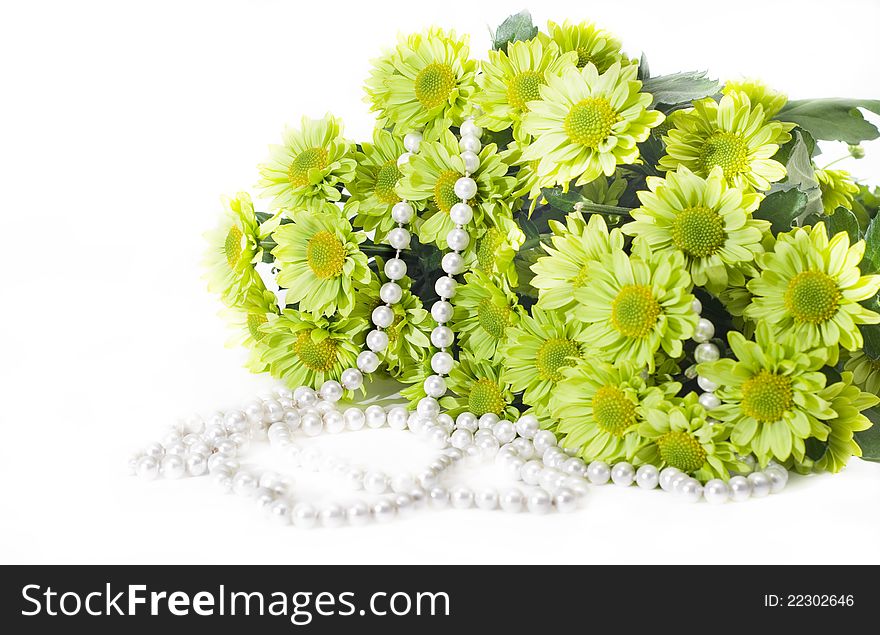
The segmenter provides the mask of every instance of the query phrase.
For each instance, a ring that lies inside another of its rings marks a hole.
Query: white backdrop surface
[[[195,2],[5,2],[0,9],[0,220],[0,431],[0,563],[708,563],[880,562],[880,465],[854,461],[843,475],[793,479],[784,494],[740,505],[687,505],[655,492],[596,487],[580,513],[540,517],[456,511],[417,514],[409,520],[361,529],[305,532],[270,526],[247,501],[218,493],[207,479],[145,483],[127,476],[128,453],[152,440],[180,415],[232,406],[273,384],[242,369],[243,352],[223,347],[228,333],[201,278],[202,233],[216,222],[220,195],[251,189],[268,144],[278,141],[283,124],[330,111],[344,118],[349,136],[364,139],[373,126],[361,93],[371,58],[393,43],[396,34],[437,24],[470,33],[476,54],[489,47],[488,29],[522,6],[503,2]],[[537,21],[590,18],[621,36],[629,53],[647,52],[654,74],[700,68],[721,79],[757,75],[794,98],[825,96],[878,97],[879,3],[870,0],[826,2],[583,2],[543,0],[530,8]],[[414,465],[427,452],[417,440],[383,429],[312,442],[392,471]],[[858,177],[880,182],[880,143],[874,143],[863,161],[842,163]],[[342,485],[295,473],[302,487],[316,496],[343,490]],[[480,483],[501,482],[490,469],[469,478]],[[820,162],[846,152],[832,144]]]

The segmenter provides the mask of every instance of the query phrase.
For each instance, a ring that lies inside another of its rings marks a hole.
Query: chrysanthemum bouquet
[[[818,142],[844,142],[856,159],[878,132],[859,109],[880,113],[880,101],[844,99],[791,100],[757,81],[716,82],[699,71],[652,77],[645,59],[627,57],[616,37],[589,23],[551,23],[541,32],[524,12],[503,22],[485,59],[473,59],[467,37],[436,28],[403,37],[375,62],[366,84],[367,101],[379,120],[371,139],[357,143],[344,137],[341,121],[330,115],[287,130],[259,169],[266,211],[257,211],[247,193],[230,198],[222,224],[210,237],[210,289],[221,295],[254,372],[269,372],[292,387],[320,384],[355,366],[376,308],[387,304],[393,312],[378,351],[381,371],[405,384],[401,393],[414,403],[423,398],[435,347],[430,307],[455,219],[462,172],[474,180],[470,239],[460,251],[463,258],[449,326],[456,339],[450,350],[457,359],[439,402],[452,417],[462,412],[515,416],[529,412],[585,460],[673,466],[705,482],[775,461],[791,469],[839,471],[853,455],[880,461],[880,435],[869,430],[880,391],[880,190],[855,182],[846,171],[823,168]],[[401,254],[387,243],[398,224],[393,207],[404,199],[414,208],[412,248]],[[399,298],[386,303],[387,260],[399,256],[406,265]],[[458,135],[464,122],[482,131],[482,143],[463,154]]]

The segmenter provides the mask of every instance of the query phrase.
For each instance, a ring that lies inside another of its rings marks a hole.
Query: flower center
[[[509,324],[509,319],[510,309],[507,305],[501,306],[496,305],[490,298],[485,298],[479,302],[477,309],[478,320],[481,327],[492,337],[499,340],[504,338],[506,329]]]
[[[588,280],[589,269],[588,265],[583,265],[573,279],[571,284],[575,288],[581,288],[585,286]]]
[[[782,418],[785,412],[790,409],[793,403],[791,380],[787,377],[763,369],[742,384],[742,409],[745,414],[760,422],[770,423],[778,421]]]
[[[621,119],[619,114],[614,110],[606,99],[599,97],[592,97],[582,100],[573,106],[564,120],[564,128],[572,142],[595,149],[611,135],[613,125]]]
[[[446,101],[455,85],[455,75],[452,68],[448,64],[433,63],[428,65],[419,72],[415,79],[415,94],[420,103],[427,109],[432,109],[441,105]]]
[[[672,227],[672,240],[675,247],[686,254],[696,258],[703,258],[714,254],[724,242],[725,236],[722,218],[716,211],[704,206],[695,206],[683,210],[677,214]]]
[[[399,304],[392,307],[394,314],[393,323],[388,328],[384,329],[389,340],[389,350],[393,350],[400,335],[400,329],[404,316],[403,310],[398,309]]]
[[[706,460],[706,451],[698,441],[689,434],[683,431],[670,431],[659,438],[656,442],[662,459],[667,465],[678,469],[685,473],[691,473],[701,468]]]
[[[288,174],[289,182],[295,187],[302,187],[311,184],[309,173],[313,169],[318,170],[323,170],[327,165],[327,151],[319,147],[314,147],[303,151],[295,157],[288,170]]]
[[[841,293],[834,279],[823,272],[817,271],[806,271],[798,274],[790,280],[784,298],[785,305],[796,321],[817,324],[823,323],[832,318],[837,311]]]
[[[304,330],[299,333],[293,347],[294,352],[300,361],[309,369],[316,372],[329,372],[337,362],[337,346],[336,341],[328,337],[318,342],[313,341],[310,330]]]
[[[611,321],[614,328],[626,337],[641,338],[649,334],[655,325],[661,312],[661,307],[653,296],[650,286],[629,284],[622,287],[613,301],[611,309]]]
[[[456,182],[461,176],[459,173],[451,170],[446,170],[439,175],[434,187],[434,202],[437,208],[441,211],[448,214],[453,205],[461,201],[454,191],[454,186]]]
[[[748,157],[748,147],[746,141],[737,134],[729,132],[715,132],[705,142],[701,151],[699,159],[702,170],[706,173],[710,172],[713,167],[720,166],[729,181],[732,177],[749,170]]]
[[[536,353],[536,367],[542,379],[558,382],[563,379],[562,369],[575,365],[577,360],[580,356],[580,347],[571,340],[563,338],[550,338],[540,345]]]
[[[306,251],[307,263],[315,275],[322,280],[339,276],[342,272],[345,259],[345,249],[341,241],[328,231],[322,230],[313,235],[308,241]]]
[[[243,234],[237,226],[233,225],[228,232],[225,242],[224,249],[227,262],[230,268],[236,268],[242,253],[242,247],[241,243]]]
[[[399,201],[400,199],[395,190],[395,188],[401,176],[395,160],[391,159],[382,165],[378,170],[374,189],[374,193],[381,203],[393,204]]]
[[[493,227],[488,229],[477,245],[476,254],[479,267],[484,273],[493,273],[495,268],[496,252],[503,242],[503,238],[500,231]]]
[[[593,59],[590,53],[589,49],[584,46],[578,46],[575,50],[578,56],[577,63],[577,68],[583,68],[588,63],[593,62]]]
[[[502,414],[505,405],[500,386],[492,380],[483,378],[476,381],[472,386],[468,401],[468,410],[478,417],[487,413]]]
[[[621,389],[615,386],[606,385],[598,389],[591,400],[594,418],[598,426],[604,431],[614,436],[623,436],[631,426],[636,423],[636,406]]]
[[[527,102],[540,99],[540,86],[544,84],[543,76],[539,73],[534,71],[525,71],[515,76],[508,82],[507,89],[507,95],[508,103],[517,110],[524,112],[528,111]]]
[[[248,313],[246,323],[249,334],[256,341],[261,341],[265,335],[259,328],[268,321],[264,314],[256,313]]]

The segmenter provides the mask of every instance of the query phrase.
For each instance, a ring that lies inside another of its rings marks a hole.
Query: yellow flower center
[[[420,103],[429,110],[439,106],[446,102],[455,84],[455,75],[453,69],[447,64],[433,63],[428,65],[419,72],[415,79],[415,94]]]
[[[741,407],[744,413],[760,422],[769,423],[778,421],[783,418],[784,413],[792,407],[793,403],[791,380],[787,377],[763,369],[743,383]]]
[[[454,191],[454,186],[456,182],[462,176],[458,172],[450,170],[446,170],[439,175],[434,187],[434,196],[433,198],[435,206],[441,211],[448,214],[453,205],[461,201]]]
[[[824,323],[835,315],[838,309],[841,293],[834,279],[823,272],[817,271],[806,271],[798,274],[790,280],[784,298],[784,304],[796,321],[817,324]]]
[[[493,413],[500,416],[503,412],[505,404],[502,395],[502,391],[499,385],[491,379],[483,378],[476,381],[471,388],[470,394],[468,400],[468,410],[478,417],[488,413]]]
[[[572,142],[595,149],[611,135],[613,125],[621,119],[620,115],[616,112],[605,98],[599,97],[592,97],[580,101],[572,107],[564,121],[564,128]]]
[[[707,454],[701,444],[691,435],[683,431],[670,431],[658,438],[656,442],[662,459],[667,465],[678,469],[685,473],[692,473],[700,469],[705,462]]]
[[[329,337],[318,342],[312,341],[311,330],[304,330],[299,333],[296,341],[293,345],[293,351],[302,364],[311,370],[317,372],[329,372],[337,362],[337,342]]]
[[[578,56],[577,63],[577,68],[583,68],[586,64],[591,62],[595,63],[592,57],[588,48],[584,46],[578,46],[575,50]]]
[[[715,132],[706,140],[700,153],[699,159],[701,168],[705,173],[709,173],[714,166],[721,166],[725,176],[729,180],[733,177],[749,170],[748,153],[748,144],[742,137],[737,134],[729,132]]]
[[[392,204],[397,203],[400,199],[395,190],[395,188],[401,176],[401,172],[399,170],[395,160],[391,159],[382,165],[377,172],[374,190],[375,195],[381,203]]]
[[[308,265],[316,276],[321,279],[327,279],[339,276],[342,272],[345,259],[345,249],[342,242],[331,233],[326,230],[322,230],[313,235],[308,241],[306,251],[306,257]]]
[[[563,379],[562,369],[575,365],[577,360],[580,356],[580,348],[574,341],[564,338],[550,338],[540,345],[536,353],[536,367],[541,378],[553,382],[557,382]]]
[[[268,321],[264,314],[256,313],[248,313],[246,321],[247,328],[250,335],[255,341],[261,341],[265,335],[259,328]]]
[[[524,112],[528,111],[527,102],[540,99],[540,87],[544,82],[542,74],[534,71],[525,71],[513,77],[507,84],[507,98],[510,105],[519,111]]]
[[[654,297],[650,287],[643,285],[628,284],[622,287],[613,301],[611,308],[611,322],[613,327],[624,336],[634,338],[642,338],[649,334],[654,327],[661,312],[661,306]]]
[[[696,258],[702,258],[715,254],[724,242],[725,235],[722,217],[714,210],[704,206],[695,206],[683,210],[677,214],[672,226],[672,239],[674,246],[686,254]]]
[[[619,437],[624,435],[630,427],[636,423],[636,406],[618,386],[605,385],[599,388],[592,398],[591,402],[593,417],[600,429],[609,434]]]
[[[404,310],[397,308],[401,305],[397,304],[392,307],[394,314],[392,325],[384,329],[389,341],[389,350],[394,350],[394,347],[400,335],[400,330],[404,315]]]
[[[580,269],[576,275],[572,280],[572,286],[575,288],[580,288],[585,287],[588,281],[589,269],[588,265],[583,265]]]
[[[492,337],[499,340],[503,339],[509,322],[510,309],[507,305],[499,306],[494,303],[491,298],[485,298],[479,302],[477,309],[477,314],[479,323],[483,330]]]
[[[227,262],[230,268],[235,269],[242,254],[242,243],[243,234],[237,226],[233,225],[230,229],[225,240],[224,250]]]
[[[485,273],[493,273],[495,270],[496,256],[497,249],[503,244],[503,237],[500,231],[492,226],[478,242],[476,253],[479,268]]]
[[[288,174],[289,182],[295,187],[302,187],[311,184],[309,173],[311,169],[322,170],[327,167],[327,163],[328,155],[325,149],[319,147],[315,147],[304,150],[295,157],[288,169]]]

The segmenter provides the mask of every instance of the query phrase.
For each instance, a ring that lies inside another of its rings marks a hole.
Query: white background
[[[587,507],[576,515],[539,517],[454,511],[423,513],[389,526],[309,532],[271,527],[248,502],[217,493],[208,479],[144,483],[127,476],[126,458],[183,414],[232,406],[272,384],[242,369],[243,352],[223,347],[228,334],[201,279],[202,233],[216,222],[221,195],[251,188],[268,143],[278,142],[283,124],[330,111],[344,118],[351,138],[368,139],[372,124],[361,90],[370,62],[396,35],[435,23],[470,33],[476,56],[489,47],[488,28],[522,7],[518,3],[447,0],[440,2],[152,2],[5,2],[0,10],[0,377],[0,562],[407,563],[880,562],[880,465],[854,461],[843,475],[794,479],[784,494],[739,505],[685,505],[657,492],[595,487]],[[819,96],[877,97],[878,2],[726,2],[554,2],[543,0],[533,4],[536,21],[591,18],[619,35],[633,55],[646,50],[654,74],[704,67],[719,79],[757,75],[796,98]],[[331,445],[368,465],[405,468],[428,455],[416,439],[386,430],[314,441],[323,447]],[[844,164],[858,176],[880,180],[880,144],[873,144],[866,160]],[[301,477],[306,492],[331,494],[340,484]],[[820,163],[845,151],[833,146]]]

